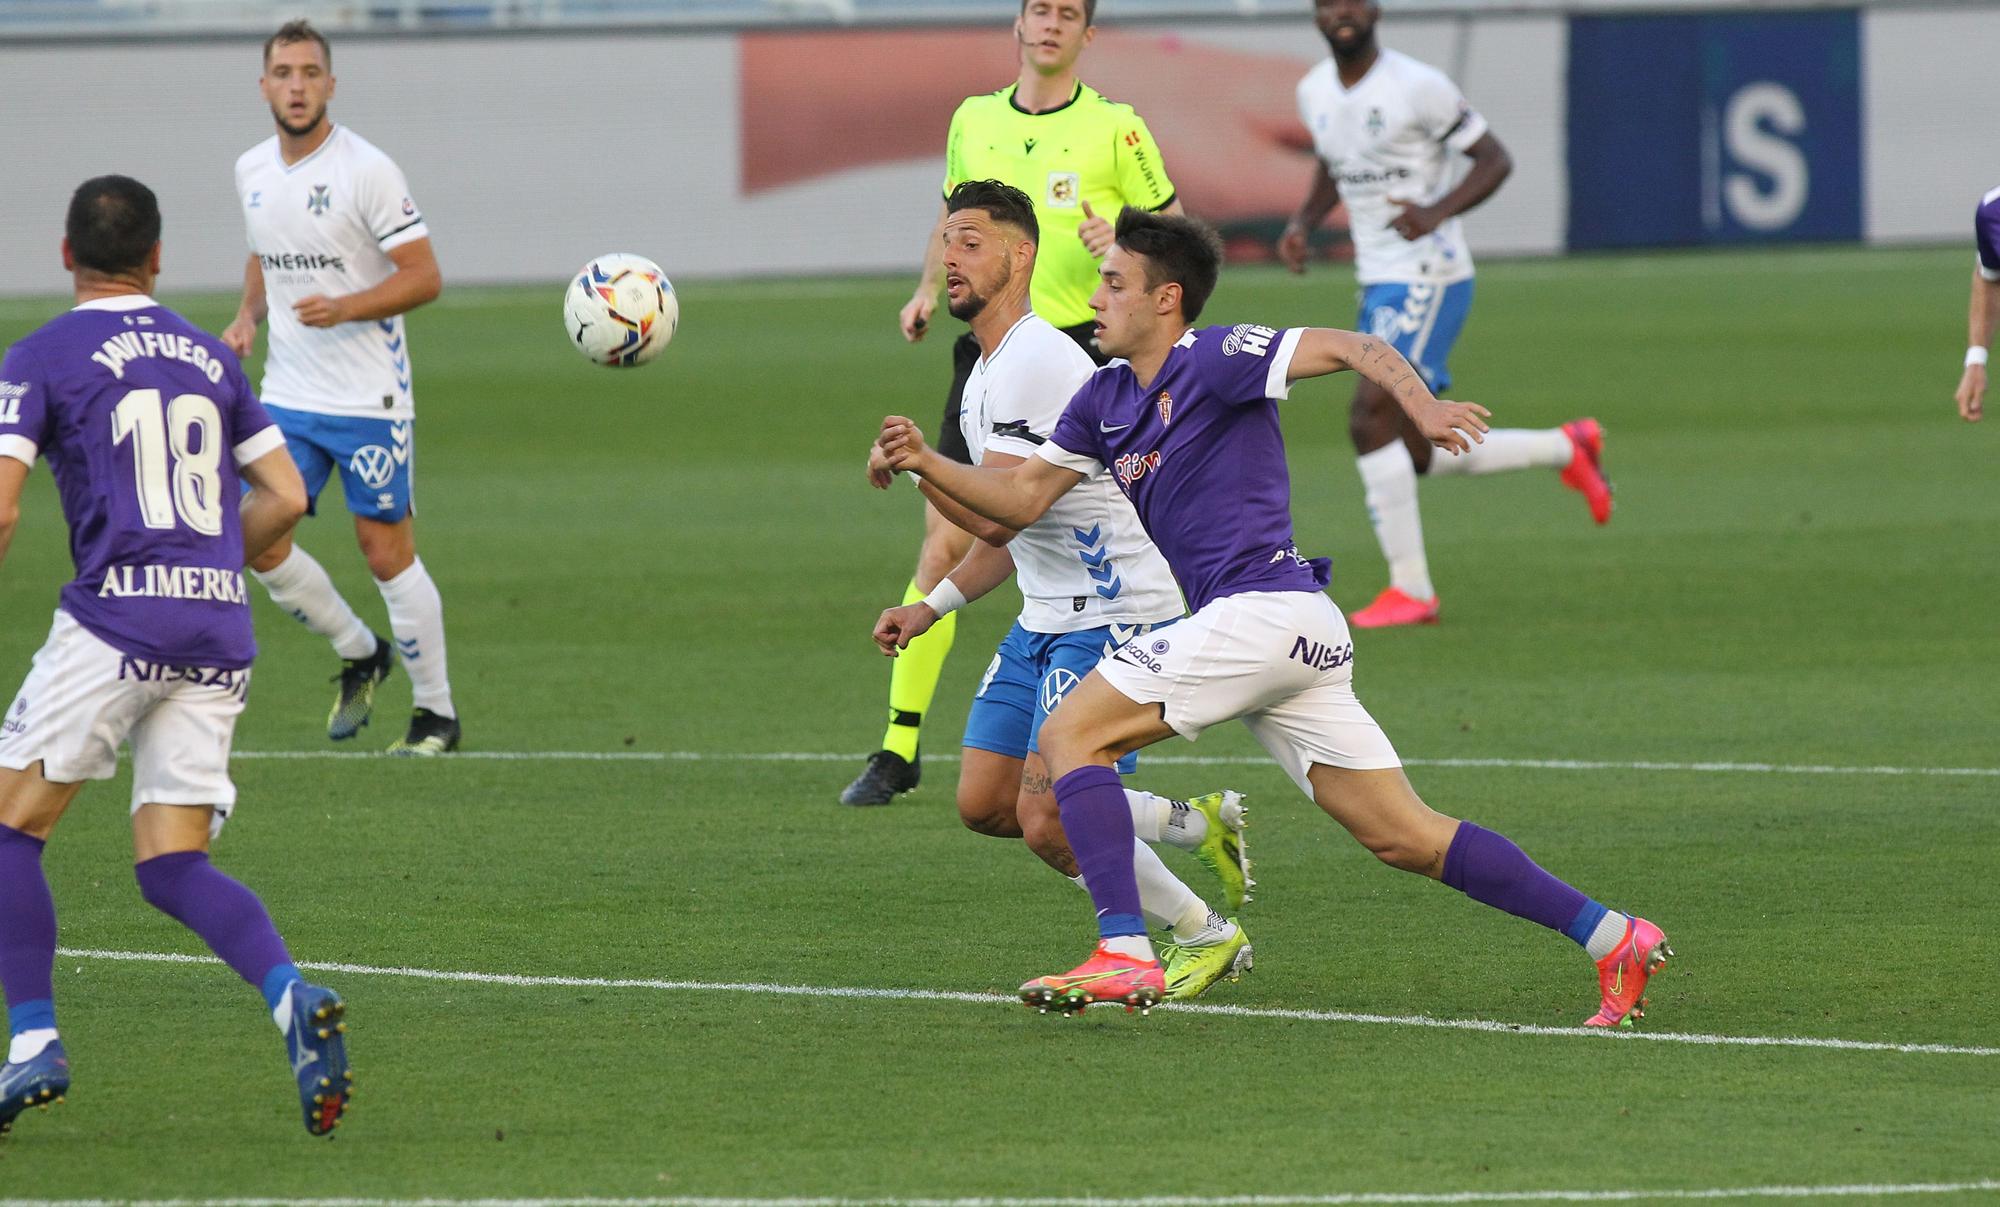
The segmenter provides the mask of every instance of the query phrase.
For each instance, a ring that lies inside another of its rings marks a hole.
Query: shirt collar
[[[115,295],[95,299],[75,305],[73,311],[126,312],[158,307],[159,303],[148,295]]]

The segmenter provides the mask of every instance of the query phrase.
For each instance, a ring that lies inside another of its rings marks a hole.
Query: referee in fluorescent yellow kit
[[[1026,0],[1012,28],[1020,50],[1020,73],[1011,86],[962,101],[950,124],[944,195],[966,180],[996,179],[1019,188],[1033,200],[1041,237],[1030,290],[1034,313],[1071,336],[1100,364],[1105,359],[1095,346],[1089,298],[1097,286],[1097,263],[1113,243],[1113,223],[1123,206],[1178,214],[1181,209],[1150,131],[1132,107],[1106,99],[1076,78],[1076,61],[1094,38],[1096,0]],[[955,612],[909,646],[892,664],[889,723],[882,747],[839,798],[847,805],[883,805],[920,783],[919,732],[955,634]],[[904,603],[922,599],[964,555],[973,539],[925,503],[925,540]],[[925,337],[942,283],[942,202],[929,241],[919,286],[899,315],[903,335],[912,343]],[[937,441],[939,450],[963,463],[972,461],[959,430],[960,396],[981,349],[968,331],[953,344],[954,375]]]

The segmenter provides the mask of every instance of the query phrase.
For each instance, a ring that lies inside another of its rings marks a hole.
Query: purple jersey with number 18
[[[1118,360],[1096,372],[1072,399],[1037,456],[1087,476],[1108,467],[1168,564],[1195,612],[1216,598],[1248,592],[1322,591],[1331,579],[1328,559],[1304,559],[1294,543],[1288,472],[1276,404],[1289,393],[1288,370],[1302,329],[1283,330],[1246,324],[1189,330],[1174,344],[1155,380],[1142,387],[1129,364]]]
[[[61,589],[60,606],[87,630],[126,655],[171,665],[241,669],[256,655],[244,582],[238,467],[283,446],[283,438],[248,384],[237,358],[217,340],[146,296],[120,296],[85,302],[15,343],[0,363],[0,454],[30,464],[46,456],[57,482],[77,576]]]

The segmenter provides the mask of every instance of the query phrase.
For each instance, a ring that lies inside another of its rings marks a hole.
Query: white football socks
[[[1207,834],[1207,820],[1205,816],[1185,803],[1148,792],[1126,789],[1126,795],[1133,819],[1135,834],[1141,842],[1153,844],[1166,843],[1181,849],[1195,849]]]
[[[341,659],[366,658],[376,650],[376,636],[345,601],[322,565],[295,544],[287,557],[269,572],[251,571],[265,587],[275,603],[306,625],[310,631],[328,639]]]
[[[5,1063],[19,1063],[35,1058],[50,1044],[59,1038],[56,1028],[36,1028],[21,1032],[11,1038]]]
[[[1390,573],[1391,585],[1416,600],[1431,600],[1436,594],[1428,570],[1417,496],[1417,477],[1413,460],[1402,440],[1396,440],[1380,449],[1357,456],[1357,466],[1364,485],[1365,500],[1371,522]]]
[[[1455,456],[1443,450],[1435,451],[1427,472],[1429,476],[1475,475],[1535,468],[1565,468],[1573,457],[1575,445],[1561,428],[1537,430],[1523,429],[1496,429],[1485,434],[1483,443],[1474,444],[1468,452]]]
[[[386,604],[397,649],[410,680],[414,705],[446,717],[455,717],[448,680],[441,597],[420,558],[391,580],[376,582]]]
[[[1584,946],[1589,957],[1595,961],[1604,959],[1623,941],[1630,919],[1628,915],[1613,910],[1607,912],[1598,923]]]
[[[1178,939],[1196,933],[1209,924],[1210,910],[1206,903],[1168,870],[1152,847],[1141,840],[1135,841],[1134,866],[1143,913],[1148,923],[1155,928],[1172,930]],[[1087,888],[1081,876],[1069,878],[1080,888]]]

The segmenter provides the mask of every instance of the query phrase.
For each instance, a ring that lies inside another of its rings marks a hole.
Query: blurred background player
[[[1093,301],[1104,351],[1123,359],[1093,376],[1031,458],[1004,468],[969,468],[935,454],[907,418],[885,417],[880,443],[889,467],[916,472],[967,509],[1009,526],[1030,524],[1086,478],[1111,470],[1189,598],[1191,617],[1119,647],[1070,692],[1040,732],[1063,825],[1095,906],[1101,941],[1091,958],[1069,972],[1028,981],[1020,990],[1028,1004],[1069,1011],[1104,1001],[1146,1008],[1163,996],[1165,981],[1138,907],[1130,813],[1113,764],[1123,755],[1178,735],[1193,741],[1214,725],[1240,718],[1299,788],[1383,862],[1456,887],[1475,900],[1564,933],[1597,961],[1602,1001],[1586,1025],[1611,1026],[1640,1013],[1646,981],[1672,954],[1657,926],[1607,909],[1543,870],[1508,838],[1433,811],[1414,792],[1388,739],[1353,693],[1354,648],[1341,612],[1326,595],[1330,564],[1302,556],[1294,541],[1288,472],[1277,405],[1297,380],[1353,369],[1389,393],[1425,438],[1461,456],[1487,429],[1484,407],[1436,399],[1406,359],[1378,337],[1327,329],[1276,329],[1247,324],[1192,328],[1218,279],[1223,247],[1212,231],[1190,220],[1127,210]]]
[[[1983,415],[1983,400],[1987,384],[1988,352],[1996,326],[2000,321],[2000,188],[1995,188],[1984,195],[1975,215],[1976,254],[1968,316],[1968,345],[1962,377],[1956,392],[1956,400],[1961,417],[1970,422],[1977,422]]]
[[[259,323],[270,318],[270,343],[262,389],[314,500],[336,468],[362,553],[385,603],[396,649],[411,679],[414,711],[406,734],[389,748],[400,755],[435,755],[457,748],[462,734],[449,687],[441,597],[415,548],[412,491],[414,447],[410,357],[402,314],[438,297],[442,284],[426,226],[397,164],[357,134],[330,121],[326,107],[336,88],[326,39],[303,20],[283,25],[265,44],[261,89],[276,122],[277,134],[239,157],[234,176],[250,242],[241,307],[221,338],[242,358],[250,355]],[[322,566],[286,536],[251,566],[276,603],[329,641],[343,662],[327,732],[333,740],[351,739],[370,718],[376,686],[391,673],[391,651],[343,598]]]
[[[922,600],[883,612],[873,635],[891,657],[970,599],[980,598],[1017,573],[1023,608],[980,683],[963,735],[957,802],[963,824],[980,834],[1021,839],[1059,873],[1074,880],[1079,873],[1063,834],[1046,764],[1036,750],[1036,734],[1049,712],[1112,648],[1182,617],[1182,597],[1168,567],[1107,474],[1081,486],[1033,524],[1020,532],[971,513],[919,479],[925,498],[950,521],[978,538],[958,565]],[[1018,465],[1033,454],[1096,366],[1075,341],[1032,312],[1029,300],[1040,235],[1028,195],[996,180],[961,182],[946,199],[942,261],[949,312],[968,324],[981,352],[963,388],[959,431],[976,465]],[[1217,792],[1185,802],[1127,789],[1139,843],[1134,852],[1142,908],[1150,923],[1173,933],[1164,961],[1168,999],[1187,999],[1250,966],[1252,953],[1241,925],[1220,915],[1170,872],[1147,843],[1165,842],[1191,851],[1220,878],[1227,909],[1239,909],[1249,891],[1240,793]],[[876,447],[869,460],[873,485],[887,490],[894,477]],[[1136,768],[1135,755],[1117,767],[1126,776]]]
[[[1281,237],[1278,253],[1294,272],[1304,272],[1309,235],[1341,199],[1347,206],[1361,298],[1357,327],[1393,344],[1440,393],[1451,383],[1446,359],[1468,315],[1474,292],[1474,269],[1458,216],[1491,197],[1512,170],[1511,156],[1444,73],[1377,43],[1378,5],[1367,0],[1315,0],[1315,21],[1333,56],[1311,70],[1297,85],[1299,111],[1319,157],[1308,194]],[[1604,434],[1595,419],[1582,419],[1547,430],[1501,429],[1465,456],[1439,459],[1386,392],[1366,378],[1357,382],[1350,410],[1350,428],[1370,519],[1389,569],[1390,585],[1350,619],[1357,628],[1437,622],[1440,606],[1428,569],[1417,496],[1417,474],[1485,473],[1532,468],[1558,469],[1563,483],[1583,493],[1598,524],[1609,521],[1611,489],[1599,465]],[[1471,160],[1462,180],[1451,183],[1460,154]]]
[[[1114,238],[1110,223],[1096,212],[1116,213],[1124,206],[1178,213],[1180,208],[1149,128],[1131,107],[1106,99],[1076,78],[1077,59],[1093,39],[1096,0],[1025,0],[1012,29],[1020,50],[1020,72],[1013,86],[964,100],[953,115],[948,134],[944,195],[966,180],[997,179],[1018,188],[1032,199],[1042,235],[1031,295],[1034,313],[1063,331],[1101,364],[1091,338],[1090,294],[1095,287],[1096,265]],[[843,804],[881,805],[919,784],[919,732],[955,634],[955,617],[948,615],[894,661],[891,677],[889,720],[882,747],[841,795]],[[926,503],[924,543],[904,603],[920,600],[963,558],[973,540]],[[914,343],[927,333],[942,278],[942,205],[927,246],[920,283],[899,319],[903,336]],[[982,352],[969,331],[953,347],[954,374],[940,431],[941,451],[967,464],[972,459],[959,434],[958,410],[965,383]]]
[[[278,430],[253,394],[239,363],[218,341],[149,297],[160,267],[160,213],[152,190],[129,177],[105,176],[86,181],[71,197],[62,251],[78,305],[10,347],[0,370],[0,557],[11,541],[24,482],[37,456],[46,455],[57,482],[77,576],[62,588],[51,632],[0,729],[0,983],[4,983],[11,1042],[0,1075],[0,1133],[26,1108],[60,1100],[71,1080],[57,1028],[51,982],[57,935],[55,908],[40,859],[47,840],[85,780],[112,778],[120,745],[130,740],[133,765],[131,808],[136,877],[145,901],[187,926],[263,997],[286,1041],[308,1130],[321,1135],[336,1127],[350,1091],[339,996],[303,981],[259,897],[212,865],[206,852],[236,802],[228,762],[235,721],[243,709],[255,647],[241,567],[292,528],[307,507],[304,487]]]

